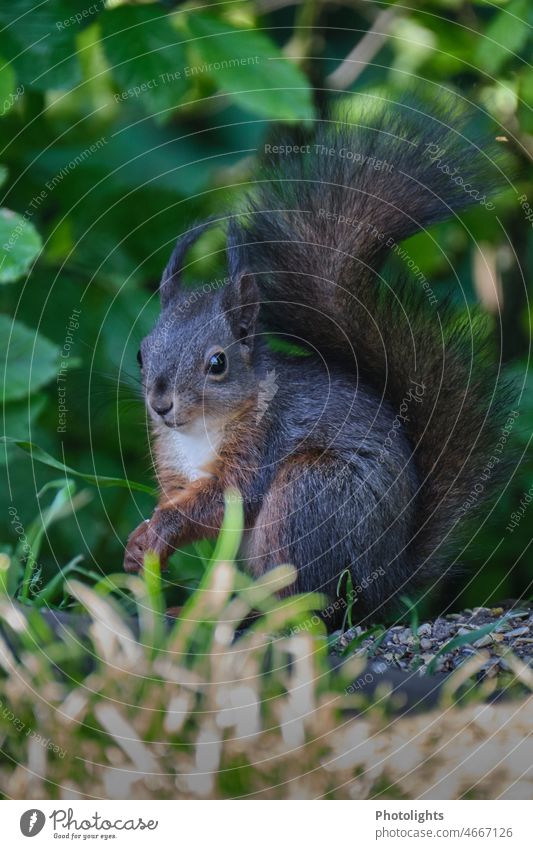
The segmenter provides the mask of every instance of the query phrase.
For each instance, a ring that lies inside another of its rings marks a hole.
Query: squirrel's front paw
[[[124,568],[126,572],[133,573],[137,573],[143,568],[144,556],[147,551],[151,551],[158,555],[161,569],[165,569],[167,564],[168,557],[172,550],[164,536],[163,528],[157,526],[153,519],[142,522],[130,535],[126,546],[124,560]]]
[[[126,572],[135,573],[142,569],[144,554],[147,549],[146,545],[147,539],[147,532],[150,520],[145,520],[131,533],[126,544],[124,560],[124,568]]]

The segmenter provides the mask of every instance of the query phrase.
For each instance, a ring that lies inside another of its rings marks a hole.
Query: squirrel
[[[361,622],[406,594],[430,586],[445,573],[460,519],[486,495],[468,499],[496,445],[509,398],[489,357],[478,321],[460,319],[449,302],[440,303],[421,272],[414,280],[406,273],[391,281],[386,262],[404,239],[495,193],[498,147],[485,137],[469,141],[463,133],[469,117],[435,107],[421,111],[405,101],[373,112],[362,121],[323,121],[310,144],[268,146],[274,157],[250,193],[245,214],[231,215],[227,238],[228,279],[224,286],[185,287],[182,280],[187,250],[213,221],[194,226],[178,241],[160,282],[161,314],[152,332],[142,342],[138,356],[147,408],[152,425],[160,499],[152,517],[130,534],[125,553],[125,570],[140,570],[146,550],[157,552],[163,568],[174,549],[218,534],[224,514],[224,492],[234,487],[242,497],[246,529],[239,557],[254,578],[285,562],[296,566],[296,582],[279,595],[319,591],[334,605],[342,594],[338,579],[349,571]],[[326,625],[338,628],[339,616],[334,612]],[[404,251],[407,273],[415,264]]]

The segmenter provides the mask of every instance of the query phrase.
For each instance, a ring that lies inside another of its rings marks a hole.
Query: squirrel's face
[[[250,274],[228,283],[223,290],[215,293],[207,291],[205,287],[195,290],[173,292],[173,296],[163,301],[162,313],[152,332],[143,340],[138,354],[147,408],[154,422],[173,428],[188,428],[205,419],[226,422],[257,395],[258,380],[254,371],[253,352],[256,319],[259,307],[256,286]]]

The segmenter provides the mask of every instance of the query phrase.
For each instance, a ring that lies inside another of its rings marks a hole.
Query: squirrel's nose
[[[173,400],[166,398],[162,398],[157,400],[151,401],[152,408],[158,415],[163,416],[172,410],[173,406]]]

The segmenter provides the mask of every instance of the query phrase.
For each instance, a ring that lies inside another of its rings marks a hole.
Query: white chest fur
[[[218,451],[223,435],[223,425],[217,421],[200,418],[197,422],[185,428],[175,429],[167,429],[159,434],[160,458],[167,469],[173,469],[182,474],[187,480],[191,481],[212,475],[208,466],[218,459]]]

